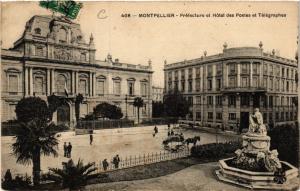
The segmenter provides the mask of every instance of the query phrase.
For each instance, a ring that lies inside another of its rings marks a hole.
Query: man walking
[[[68,156],[68,158],[71,158],[72,146],[70,142],[69,143],[69,144],[67,148]]]
[[[118,169],[120,160],[119,155],[116,155],[113,159],[113,163],[115,167],[115,169]]]
[[[67,157],[67,145],[65,141],[63,146],[64,152],[64,157]]]
[[[104,159],[102,163],[104,171],[106,171],[109,165],[109,162],[108,164],[107,159]]]
[[[93,139],[93,135],[91,133],[90,135],[90,145],[92,145]]]

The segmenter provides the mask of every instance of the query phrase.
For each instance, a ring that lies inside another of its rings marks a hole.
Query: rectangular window
[[[175,81],[179,80],[178,79],[178,71],[175,71]]]
[[[208,79],[207,84],[207,88],[208,90],[212,90],[212,80],[210,79]]]
[[[285,83],[283,79],[282,83],[282,87],[281,87],[283,92],[284,91],[285,91],[284,87],[285,89]]]
[[[236,120],[236,113],[229,113],[229,120]]]
[[[287,80],[286,85],[286,91],[289,91],[289,82]]]
[[[265,64],[264,63],[263,68],[264,75],[267,75],[268,73],[268,71],[267,64]]]
[[[188,73],[188,78],[191,79],[193,78],[193,74],[191,73],[193,73],[193,69],[191,68],[189,68]]]
[[[244,74],[249,74],[249,63],[241,63],[241,73]]]
[[[279,89],[280,81],[278,78],[276,81],[276,85],[275,83],[276,87],[276,91],[279,91],[280,87]]]
[[[83,95],[88,95],[88,90],[87,81],[83,79],[80,79],[79,84],[79,93],[81,93]]]
[[[287,78],[290,78],[289,73],[289,69],[287,69],[286,74]]]
[[[196,68],[196,78],[200,78],[200,68],[198,68],[200,67]]]
[[[242,87],[249,87],[249,78],[247,77],[242,77]]]
[[[212,76],[212,65],[208,65],[207,68],[208,73],[207,76]]]
[[[216,89],[219,90],[221,89],[221,79],[219,78],[217,79],[216,80]]]
[[[269,107],[273,107],[273,96],[269,96]]]
[[[46,85],[44,80],[42,76],[35,76],[34,81],[34,93],[35,93],[39,95],[45,95],[46,93]]]
[[[258,64],[254,63],[253,62],[252,67],[253,74],[258,74]]]
[[[270,75],[273,76],[273,67],[274,66],[270,65]]]
[[[217,71],[217,75],[221,75],[222,73],[222,64],[217,64],[216,67]]]
[[[181,70],[181,79],[184,80],[185,78],[185,70],[183,70],[185,69]]]
[[[172,81],[172,72],[169,72],[168,75],[168,80],[171,81]]]
[[[216,96],[216,105],[218,106],[222,106],[222,96]]]
[[[272,90],[273,90],[273,78],[270,78],[269,82],[270,80],[270,84],[269,89]]]
[[[201,79],[196,79],[196,91],[199,92],[200,91]]]
[[[10,94],[17,94],[18,90],[18,76],[16,75],[10,74],[8,77],[9,82],[9,86],[8,90]]]
[[[207,102],[208,105],[213,105],[213,96],[208,96],[207,99],[208,97]]]
[[[212,121],[213,117],[213,112],[208,112],[208,119],[211,119]]]
[[[229,87],[233,87],[231,88],[236,87],[236,77],[230,77],[229,80]]]
[[[185,91],[185,81],[181,81],[181,90],[184,91]]]
[[[250,104],[250,100],[249,96],[241,96],[241,106],[249,106]]]
[[[192,88],[193,82],[192,80],[189,80],[188,85],[188,91],[191,92],[192,92]]]
[[[280,77],[280,67],[278,65],[276,68],[276,73],[277,77]]]
[[[102,80],[98,80],[97,83],[97,88],[96,86],[97,90],[96,88],[97,94],[98,95],[103,96],[104,94],[104,81]]]
[[[201,104],[201,96],[196,96],[196,104],[199,105]]]
[[[282,68],[282,77],[285,77],[285,70],[286,69]]]
[[[233,63],[229,65],[229,74],[235,74],[236,72],[236,64]]]
[[[201,121],[201,112],[196,112],[196,119],[197,121]]]
[[[193,97],[188,97],[188,102],[189,106],[192,106],[193,104]]]
[[[229,101],[228,99],[228,105],[232,107],[235,107],[236,105],[236,96],[232,95],[228,97]]]
[[[217,114],[216,112],[216,119],[218,120],[222,120],[222,113],[218,112]]]
[[[121,93],[121,85],[120,81],[114,81],[114,94],[116,95],[120,95]]]
[[[253,87],[258,87],[258,77],[253,77],[252,86]]]
[[[143,97],[147,96],[147,84],[145,83],[141,83],[141,94]]]
[[[266,88],[267,88],[267,77],[264,77],[263,82],[263,87]]]
[[[38,56],[43,56],[44,55],[43,51],[43,47],[39,46],[37,46],[35,51],[35,55]]]
[[[135,95],[134,94],[134,82],[128,82],[128,94],[131,96]]]

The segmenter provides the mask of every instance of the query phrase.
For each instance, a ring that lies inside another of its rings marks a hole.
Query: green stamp
[[[77,16],[79,12],[83,5],[81,4],[83,3],[76,3],[76,2],[72,0],[62,1],[51,0],[48,0],[44,1],[40,1],[40,6],[51,10],[55,12],[58,12],[65,15],[67,17],[71,19],[76,19]]]

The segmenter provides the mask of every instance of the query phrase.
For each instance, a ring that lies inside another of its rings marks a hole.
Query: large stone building
[[[131,119],[135,119],[137,115],[137,109],[133,107],[133,101],[134,97],[139,96],[143,98],[145,104],[141,111],[141,117],[146,118],[151,117],[152,107],[152,73],[151,63],[144,65],[137,65],[122,63],[117,59],[113,60],[110,54],[104,61],[96,60],[95,55],[96,51],[92,34],[87,44],[79,25],[62,17],[40,16],[33,16],[26,24],[25,30],[21,38],[16,41],[11,49],[2,49],[1,56],[1,96],[2,100],[1,117],[3,122],[15,118],[15,107],[17,103],[22,97],[33,96],[37,96],[46,99],[48,95],[68,96],[71,99],[80,93],[84,95],[84,102],[79,109],[82,117],[91,112],[96,105],[102,102],[108,102],[120,106],[124,115]],[[69,105],[61,106],[54,115],[54,121],[61,122],[69,122],[75,120],[75,114],[74,103],[70,101]]]
[[[195,123],[204,126],[217,127],[235,130],[244,128],[248,128],[249,116],[257,106],[263,114],[264,122],[270,126],[272,126],[284,123],[293,122],[297,119],[296,103],[297,95],[297,61],[288,59],[276,55],[274,49],[271,54],[263,52],[263,44],[261,43],[256,47],[227,48],[226,42],[222,53],[208,57],[206,51],[201,58],[168,64],[165,63],[164,69],[165,75],[165,86],[166,92],[171,91],[176,89],[182,92],[192,106],[188,118]]]

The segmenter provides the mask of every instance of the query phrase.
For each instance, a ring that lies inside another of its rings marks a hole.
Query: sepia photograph
[[[41,1],[1,1],[1,92],[1,190],[63,190],[137,191],[232,191],[265,190],[291,191],[299,189],[299,136],[298,89],[299,13],[299,3],[295,1],[210,1],[98,1],[45,0]]]

